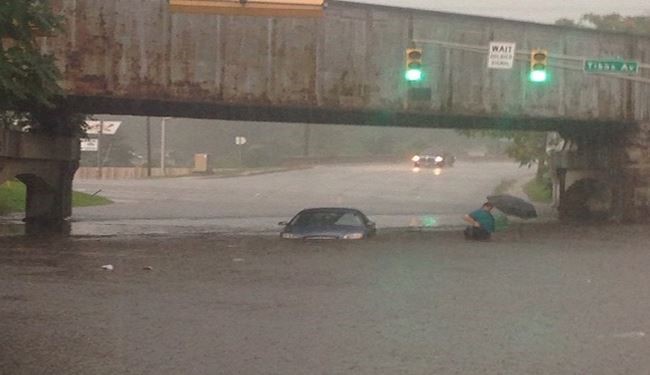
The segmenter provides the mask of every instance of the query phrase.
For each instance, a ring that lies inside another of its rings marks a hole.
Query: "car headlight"
[[[439,156],[437,156],[434,158],[435,162],[441,162],[443,161],[443,157]]]
[[[364,238],[364,234],[362,233],[352,233],[344,235],[343,239],[351,239],[349,240],[356,239],[360,239]]]
[[[415,155],[412,159],[413,162],[418,162],[420,159],[421,158],[417,155]]]
[[[281,234],[281,237],[287,239],[296,239],[300,238],[299,236],[292,233],[289,233],[285,232]]]

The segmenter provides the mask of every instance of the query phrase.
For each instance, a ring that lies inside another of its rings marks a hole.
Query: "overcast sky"
[[[481,15],[504,18],[550,23],[559,18],[565,17],[575,19],[586,13],[591,13],[603,14],[615,12],[625,15],[650,15],[650,0],[348,0],[354,2],[379,4],[402,7],[426,9],[447,12]]]

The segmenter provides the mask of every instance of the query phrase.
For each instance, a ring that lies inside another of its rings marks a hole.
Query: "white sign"
[[[121,124],[121,121],[103,121],[103,125],[101,121],[86,121],[87,128],[86,131],[87,134],[99,134],[101,128],[102,130],[102,134],[107,135],[114,135],[117,131]]]
[[[488,68],[495,69],[512,69],[515,55],[516,43],[506,42],[490,42],[489,48],[488,63]]]
[[[236,138],[235,136],[235,144],[238,145],[242,145],[246,144],[247,140],[246,138],[241,136],[237,136]]]
[[[81,139],[81,144],[80,142],[81,147],[81,151],[98,151],[98,143],[99,145],[98,139],[94,138],[96,139]]]

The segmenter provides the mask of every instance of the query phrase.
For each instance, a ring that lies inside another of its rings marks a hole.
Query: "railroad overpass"
[[[568,181],[589,178],[601,180],[608,186],[612,208],[620,218],[636,219],[647,216],[650,198],[650,156],[647,149],[650,124],[650,37],[437,12],[330,1],[321,18],[278,18],[172,13],[166,0],[133,1],[129,0],[55,0],[55,5],[66,18],[67,28],[63,34],[43,40],[43,50],[55,54],[63,75],[62,84],[79,112],[241,120],[383,126],[557,130],[573,142],[574,148],[557,159],[558,183],[564,190]],[[640,61],[637,75],[584,73],[584,58]],[[546,48],[550,55],[551,80],[541,85],[528,82],[528,50]],[[487,58],[489,42],[514,42],[518,52],[512,69],[487,69]],[[423,49],[424,80],[414,86],[404,81],[404,50],[414,45]]]
[[[582,73],[583,57],[599,58],[612,57],[650,62],[650,38],[497,19],[331,1],[321,18],[276,18],[223,16],[208,14],[172,13],[166,0],[133,1],[127,0],[56,0],[67,19],[68,29],[64,35],[48,40],[47,49],[56,52],[64,77],[64,86],[82,112],[244,120],[435,127],[511,127],[548,130],[571,126],[613,126],[650,120],[650,69],[645,65],[635,81]],[[409,101],[409,86],[404,79],[404,51],[413,43],[423,49],[424,80],[418,88],[430,91],[422,99]],[[490,41],[515,42],[521,52],[512,70],[487,69],[487,48]],[[528,82],[528,57],[526,51],[540,47],[549,50],[552,80],[544,85]]]

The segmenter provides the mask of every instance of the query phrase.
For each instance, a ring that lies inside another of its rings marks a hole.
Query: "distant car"
[[[308,240],[313,239],[317,240],[324,239],[340,239],[344,240],[363,239],[373,236],[376,232],[376,227],[375,223],[371,221],[360,210],[349,208],[312,208],[301,211],[288,222],[279,222],[284,228],[281,233],[281,237],[287,239],[303,239]]]
[[[447,152],[438,152],[431,150],[426,150],[421,153],[413,157],[412,160],[415,168],[436,168],[451,167],[454,165],[456,158],[451,154]]]

